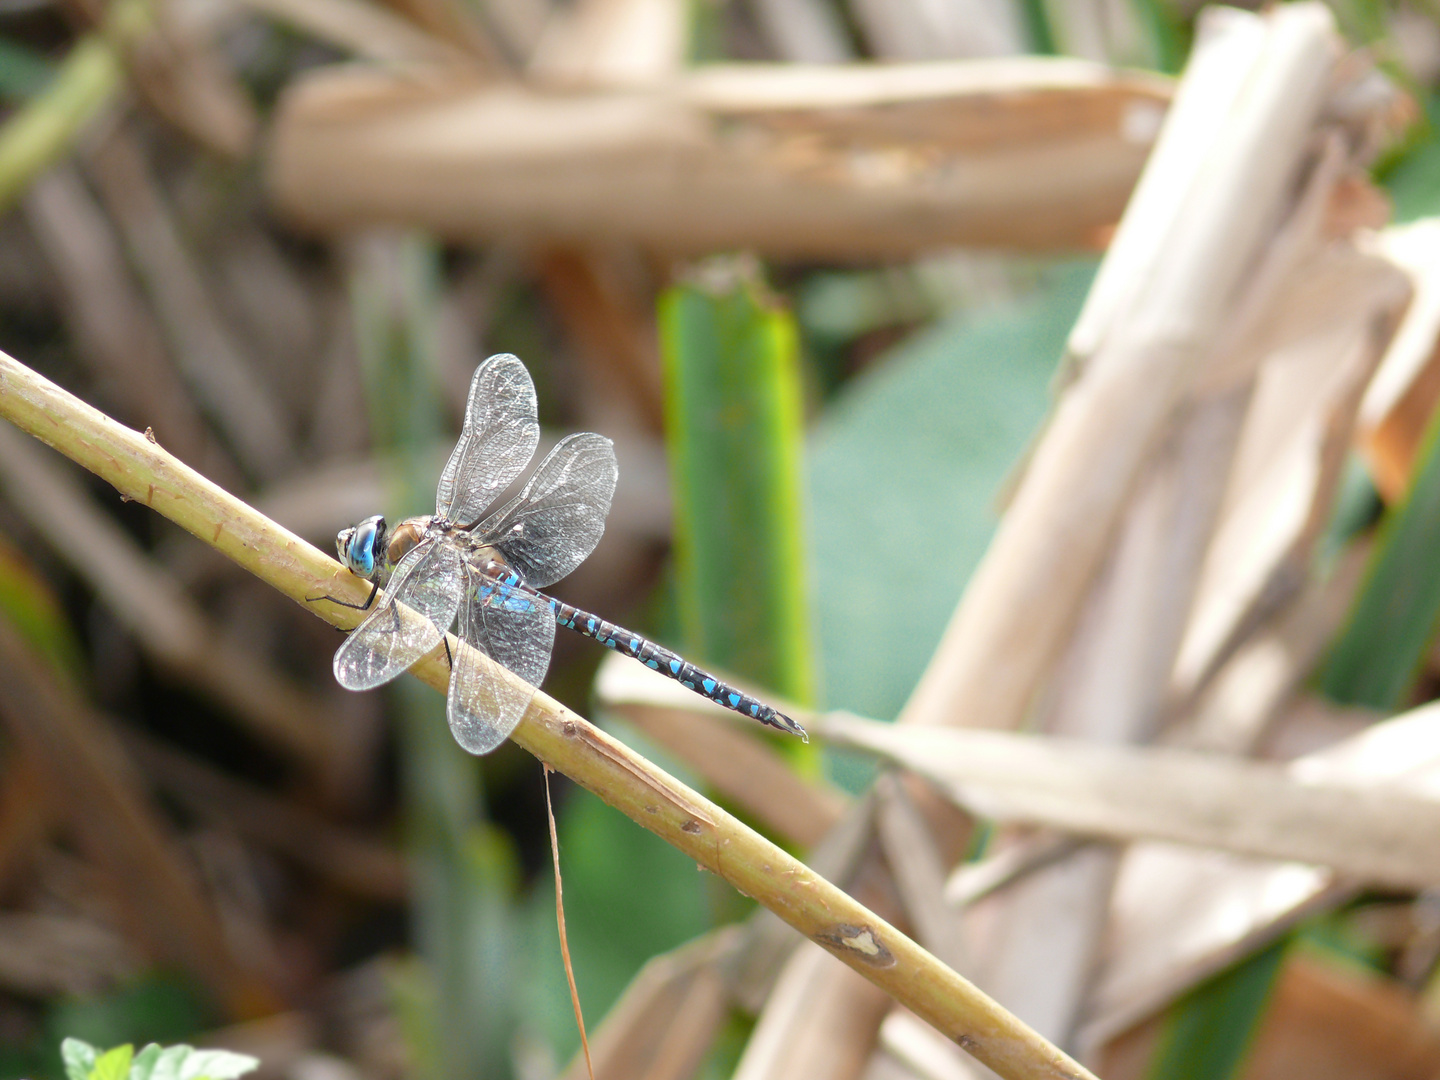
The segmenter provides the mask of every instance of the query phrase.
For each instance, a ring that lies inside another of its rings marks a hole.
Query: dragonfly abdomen
[[[693,691],[726,708],[778,729],[805,736],[804,728],[790,718],[690,663],[671,651],[641,635],[551,597],[546,597],[559,625],[593,639],[603,645],[632,657]]]

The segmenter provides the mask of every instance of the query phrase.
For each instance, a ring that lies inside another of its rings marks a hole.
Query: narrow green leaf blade
[[[767,293],[753,264],[730,259],[708,264],[700,275],[667,291],[660,300],[659,318],[666,393],[666,430],[675,506],[675,558],[680,619],[686,646],[703,661],[711,662],[804,703],[813,697],[813,672],[804,548],[803,423],[798,365],[798,340],[793,318]]]
[[[1235,1075],[1257,1031],[1288,946],[1288,938],[1275,943],[1198,987],[1173,1007],[1160,1042],[1148,1065],[1147,1080],[1221,1080]]]
[[[1413,480],[1404,502],[1393,509],[1382,523],[1364,582],[1346,625],[1327,662],[1321,682],[1324,692],[1339,702],[1391,710],[1404,705],[1440,621],[1440,575],[1434,571],[1440,547],[1440,416],[1439,412],[1431,420],[1415,464]]]

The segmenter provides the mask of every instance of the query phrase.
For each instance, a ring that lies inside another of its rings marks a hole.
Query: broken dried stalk
[[[418,226],[455,240],[525,236],[561,244],[627,241],[673,255],[750,247],[770,256],[895,256],[964,243],[1046,250],[1096,247],[1119,216],[1167,103],[1169,83],[1074,60],[1016,58],[990,62],[825,68],[755,65],[706,68],[658,89],[563,95],[371,71],[324,71],[294,84],[278,110],[268,179],[278,204],[310,229],[338,232],[381,221]]]

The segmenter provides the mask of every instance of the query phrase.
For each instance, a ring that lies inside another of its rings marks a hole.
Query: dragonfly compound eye
[[[356,575],[369,579],[376,570],[375,551],[381,547],[381,538],[384,533],[384,518],[377,515],[361,522],[352,528],[341,531],[337,538],[337,548],[342,562]]]

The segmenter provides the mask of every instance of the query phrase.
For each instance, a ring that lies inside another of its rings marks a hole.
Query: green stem
[[[919,946],[846,893],[682,783],[538,690],[513,740],[761,904],[942,1032],[1000,1075],[1015,1080],[1093,1080],[1089,1072]],[[358,622],[358,611],[304,600],[320,593],[357,602],[368,594],[368,585],[344,571],[335,561],[221,489],[140,434],[121,425],[0,352],[0,415],[109,482],[123,495],[151,507],[317,615],[346,630]],[[444,693],[450,673],[440,649],[410,669],[419,680]],[[515,680],[516,676],[480,657],[494,679]],[[466,648],[451,637],[450,649]]]

